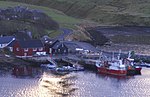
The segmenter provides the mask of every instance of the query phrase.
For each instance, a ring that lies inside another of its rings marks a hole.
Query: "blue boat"
[[[49,69],[55,69],[57,66],[54,64],[51,63],[47,64],[41,64],[41,68],[42,67]]]
[[[64,66],[56,68],[56,71],[63,71],[61,72],[65,71],[64,72],[68,71],[66,72],[79,71],[84,71],[84,67],[78,66]]]

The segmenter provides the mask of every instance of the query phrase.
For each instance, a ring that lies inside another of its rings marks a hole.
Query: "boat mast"
[[[129,51],[128,56],[128,60],[131,56],[131,51]]]
[[[119,50],[118,56],[118,60],[120,60],[121,50]]]
[[[116,59],[114,57],[114,51],[112,55],[112,60]]]

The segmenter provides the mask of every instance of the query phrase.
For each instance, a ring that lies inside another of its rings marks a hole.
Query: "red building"
[[[21,41],[23,40],[19,41],[21,40],[16,40],[13,44],[13,53],[18,57],[31,57],[37,55],[45,55],[46,54],[45,49],[41,41],[39,40],[31,40]]]

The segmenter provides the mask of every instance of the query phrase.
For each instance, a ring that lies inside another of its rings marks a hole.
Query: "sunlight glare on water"
[[[141,74],[142,75],[130,76],[123,78],[113,77],[113,76],[97,74],[96,72],[85,71],[79,72],[74,72],[67,74],[62,75],[54,74],[53,73],[49,71],[45,71],[41,72],[39,76],[35,76],[35,74],[31,76],[27,75],[16,76],[6,72],[4,74],[0,75],[0,88],[1,86],[0,93],[0,97],[65,97],[115,97],[150,97],[150,68],[143,68]],[[39,71],[40,70],[38,70],[37,75]]]

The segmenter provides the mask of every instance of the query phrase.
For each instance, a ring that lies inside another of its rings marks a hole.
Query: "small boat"
[[[73,71],[84,71],[84,67],[78,65],[74,65],[73,67]]]
[[[148,69],[150,66],[150,64],[142,62],[142,63],[135,64],[135,66],[147,67]]]
[[[146,67],[146,63],[142,62],[143,63],[135,63],[134,66]]]
[[[134,66],[135,70],[135,74],[141,74],[142,67],[140,66]]]
[[[128,75],[134,75],[141,74],[142,67],[140,65],[136,65],[134,61],[134,59],[133,59],[129,57],[124,60],[124,64],[126,64],[128,73]]]
[[[66,66],[58,67],[57,66],[56,71],[63,71],[61,72],[65,71],[69,72],[76,71],[83,71],[84,69],[85,68],[78,65],[74,65],[72,66]]]
[[[57,66],[54,64],[51,63],[47,64],[41,64],[41,68],[42,67],[49,69],[55,69]]]
[[[63,67],[58,67],[55,69],[56,71],[65,72],[69,72],[73,71],[73,67],[69,66],[61,66]]]
[[[150,64],[146,63],[144,64],[147,66],[145,67],[150,68]]]

